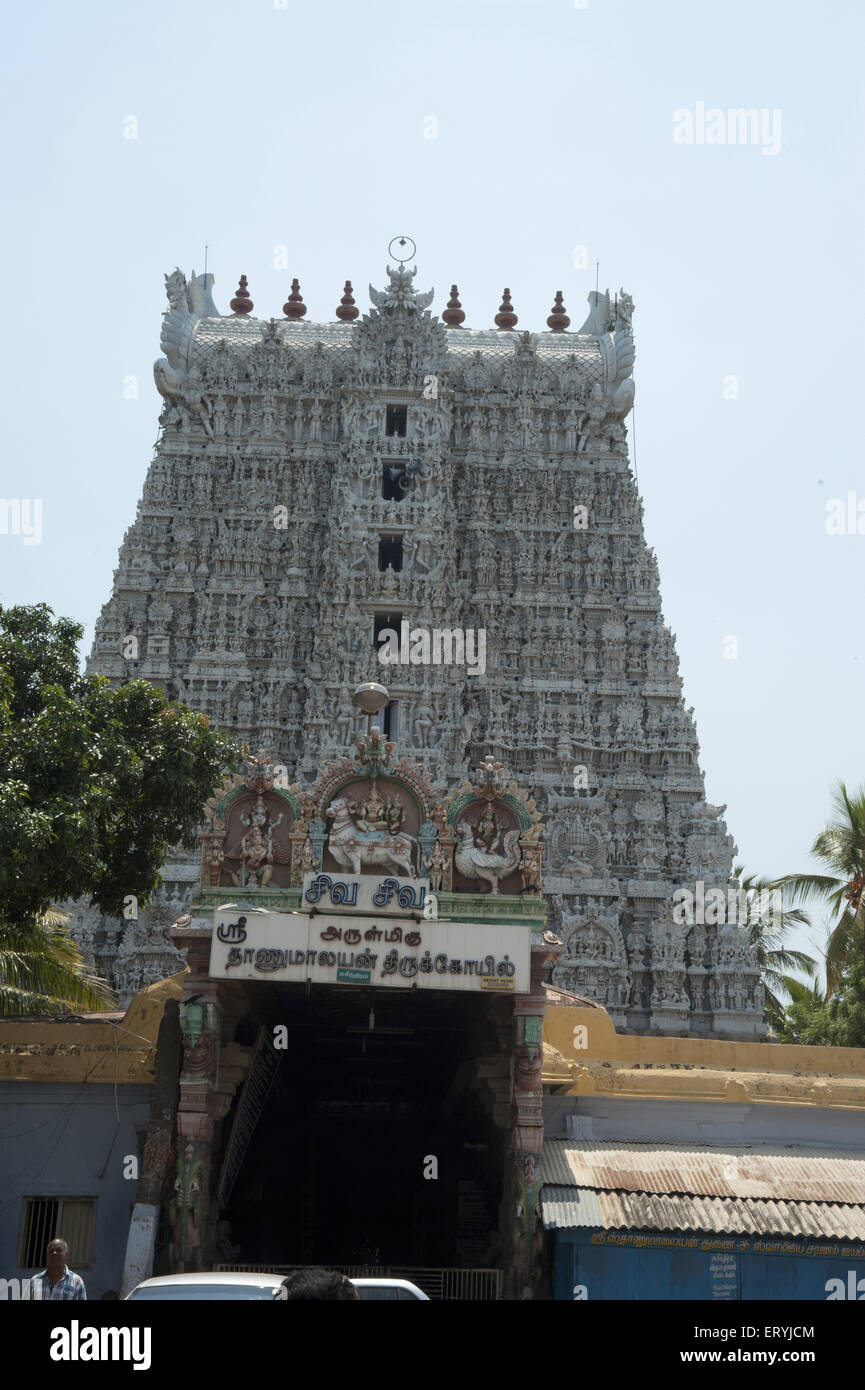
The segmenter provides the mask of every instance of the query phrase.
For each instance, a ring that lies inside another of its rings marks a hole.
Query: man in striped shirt
[[[46,1258],[46,1269],[33,1277],[31,1281],[31,1300],[86,1300],[86,1291],[83,1279],[67,1267],[68,1246],[65,1240],[56,1236],[48,1244]]]

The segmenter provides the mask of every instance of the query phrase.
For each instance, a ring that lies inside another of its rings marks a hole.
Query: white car
[[[217,1272],[213,1273],[188,1273],[154,1277],[142,1281],[127,1296],[128,1300],[174,1301],[183,1300],[273,1300],[282,1284],[282,1276],[275,1274],[240,1272]]]
[[[283,1276],[275,1273],[225,1272],[189,1273],[155,1277],[142,1281],[127,1296],[128,1300],[172,1301],[223,1300],[241,1301],[256,1300],[273,1301],[279,1297]],[[390,1278],[356,1278],[351,1281],[357,1288],[360,1300],[431,1301],[426,1294],[410,1281]]]
[[[418,1286],[407,1280],[383,1277],[374,1278],[355,1278],[351,1280],[357,1289],[360,1299],[364,1301],[377,1300],[419,1301],[432,1301]]]

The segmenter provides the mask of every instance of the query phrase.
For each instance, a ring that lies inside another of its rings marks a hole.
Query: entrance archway
[[[488,1266],[496,1263],[507,1146],[513,1001],[402,991],[353,991],[282,984],[250,989],[250,1013],[239,1023],[238,1040],[246,1041],[261,1026],[284,1043],[280,1066],[221,1219],[229,1220],[238,1262],[257,1264]],[[213,1152],[217,1172],[225,1159],[237,1098]]]

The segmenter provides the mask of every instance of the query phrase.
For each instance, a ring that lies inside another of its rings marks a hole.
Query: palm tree
[[[841,781],[833,792],[834,821],[825,827],[815,839],[811,851],[830,870],[829,874],[792,874],[776,880],[771,886],[790,891],[791,901],[821,900],[829,904],[834,922],[831,928],[826,951],[827,998],[837,990],[845,971],[852,963],[865,922],[865,787],[861,788],[851,797]]]
[[[40,1016],[77,1011],[99,1011],[116,1005],[115,995],[107,984],[89,971],[80,949],[68,930],[69,918],[54,908],[50,908],[25,926],[0,928],[0,1017],[35,1015]]]
[[[826,996],[817,980],[808,983],[790,978],[788,989],[790,997],[781,1022],[773,1027],[783,1041],[790,1043],[802,1042],[804,1034],[822,1025],[823,1030],[818,1040],[813,1036],[808,1040],[825,1044],[830,1042],[825,1033],[826,1021]]]
[[[807,1004],[813,1006],[824,1005],[827,1001],[826,995],[820,985],[818,980],[814,979],[807,981],[802,981],[791,977],[789,986],[790,1000],[791,1004]]]
[[[783,992],[792,998],[797,997],[797,988],[805,988],[789,971],[799,970],[812,980],[818,964],[809,954],[789,948],[784,943],[792,928],[798,925],[809,925],[807,914],[800,908],[777,908],[773,894],[774,885],[766,878],[744,873],[744,865],[736,865],[732,872],[739,881],[740,891],[748,895],[744,925],[748,933],[748,940],[755,953],[765,991],[764,1018],[774,1032],[780,1032],[785,1020],[785,1006],[780,996]]]

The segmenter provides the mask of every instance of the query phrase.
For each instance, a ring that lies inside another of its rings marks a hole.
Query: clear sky
[[[437,313],[457,280],[469,327],[490,327],[506,284],[523,329],[541,330],[559,288],[577,329],[599,259],[601,288],[623,286],[635,297],[636,459],[649,539],[659,556],[665,619],[676,634],[686,697],[695,708],[709,800],[727,806],[726,818],[748,870],[772,875],[808,867],[807,849],[828,815],[832,781],[865,781],[865,534],[827,534],[826,502],[853,493],[865,512],[862,418],[863,9],[850,0],[808,5],[801,0],[587,0],[443,0],[421,5],[282,0],[92,0],[74,7],[49,1],[10,14],[2,53],[4,298],[2,497],[42,499],[42,541],[0,534],[0,603],[43,601],[86,624],[87,647],[150,461],[160,402],[152,382],[168,270],[202,271],[205,241],[222,313],[244,271],[259,316],[278,316],[296,274],[312,319],[332,320],[346,277],[366,310],[368,281],[382,285],[389,238],[407,232],[418,242],[418,287],[435,286]],[[738,106],[763,111],[764,131],[745,144],[725,114]]]

